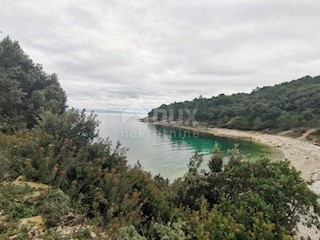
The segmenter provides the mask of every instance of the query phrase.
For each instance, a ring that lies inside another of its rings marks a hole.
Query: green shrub
[[[0,185],[0,207],[4,212],[9,218],[14,220],[18,220],[22,218],[27,218],[36,215],[36,206],[37,204],[32,197],[34,190],[30,187],[26,185],[24,186]]]
[[[65,216],[69,213],[70,207],[70,198],[59,189],[51,189],[46,192],[46,193],[42,195],[39,199],[40,206],[38,208],[38,214],[42,215],[44,219],[45,223],[46,226],[50,228],[56,226],[60,224],[63,216]]]

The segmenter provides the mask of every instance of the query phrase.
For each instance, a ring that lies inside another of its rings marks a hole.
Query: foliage
[[[189,238],[190,236],[187,235],[185,231],[186,227],[187,227],[185,222],[183,222],[180,220],[179,220],[175,222],[169,222],[166,224],[156,222],[152,224],[151,228],[152,228],[158,238],[164,240],[184,240]]]
[[[70,200],[68,196],[64,194],[64,192],[59,189],[49,189],[47,193],[39,197],[39,201],[41,202],[41,206],[38,207],[38,212],[43,216],[44,216],[46,226],[48,227],[52,227],[57,225],[61,222],[61,218],[69,213],[70,207]]]
[[[300,79],[280,84],[270,87],[264,87],[253,90],[250,94],[240,93],[227,96],[221,93],[218,97],[207,98],[199,97],[191,101],[177,102],[167,105],[163,104],[158,108],[154,109],[149,113],[149,117],[155,117],[159,120],[163,120],[163,110],[171,113],[170,116],[174,116],[173,120],[177,120],[180,118],[184,120],[188,120],[188,116],[185,112],[181,117],[178,112],[184,109],[197,109],[195,119],[199,122],[220,127],[232,128],[246,130],[285,130],[302,127],[309,128],[319,127],[320,112],[319,108],[320,90],[320,76],[314,77],[307,76]]]
[[[41,65],[33,63],[33,62],[23,51],[17,42],[11,40],[8,36],[0,42],[0,131],[5,132],[10,132],[27,127],[31,128],[35,125],[40,114],[45,111],[50,111],[54,113],[63,113],[66,107],[66,96],[60,85],[56,74],[49,75],[45,73]]]
[[[32,198],[25,196],[32,196],[34,191],[31,187],[25,186],[13,186],[7,185],[9,186],[0,185],[0,192],[1,196],[0,201],[0,209],[3,210],[6,215],[11,219],[18,220],[16,219],[27,218],[33,216],[36,212],[36,204]]]
[[[319,216],[320,212],[317,195],[313,193],[297,171],[286,161],[273,162],[265,158],[252,162],[242,158],[237,147],[228,151],[228,156],[224,159],[217,144],[208,164],[209,170],[200,169],[203,160],[201,155],[195,154],[190,160],[188,173],[171,183],[159,175],[153,177],[150,173],[143,171],[139,163],[132,168],[127,165],[126,150],[118,143],[113,147],[110,141],[99,138],[97,128],[99,124],[95,115],[73,109],[65,111],[65,96],[57,81],[56,76],[45,74],[40,66],[33,63],[23,52],[18,43],[6,38],[0,42],[0,131],[13,134],[0,133],[0,181],[11,181],[22,174],[27,180],[45,183],[51,186],[48,190],[41,192],[39,197],[37,191],[26,186],[0,184],[0,207],[7,223],[3,225],[2,216],[0,220],[0,238],[7,239],[17,234],[17,238],[28,239],[28,233],[18,229],[18,221],[22,218],[38,215],[43,216],[48,231],[43,235],[43,239],[63,239],[54,230],[70,212],[76,212],[84,221],[104,229],[109,239],[253,239],[293,239],[298,222],[303,222],[309,226],[319,226]],[[319,90],[318,78],[307,77],[300,80],[254,91],[250,94],[223,95],[210,99],[200,98],[190,102],[178,103],[161,107],[188,108],[194,107],[199,109],[198,118],[211,124],[244,129],[259,129],[310,126],[317,123],[313,120],[320,114],[317,108]],[[89,238],[90,233],[88,229],[82,229],[73,236],[82,239]],[[319,136],[319,130],[314,133]]]
[[[119,230],[121,238],[121,239],[126,240],[146,240],[146,238],[142,236],[138,233],[133,225],[131,225],[129,226],[123,227]]]
[[[50,233],[52,228],[53,227],[64,224],[63,219],[67,217],[70,212],[75,212],[70,203],[68,196],[63,193],[60,189],[54,189],[50,188],[46,189],[39,189],[30,186],[22,182],[18,185],[9,183],[1,184],[0,187],[0,207],[1,211],[0,218],[0,239],[8,239],[15,235],[17,239],[34,239],[34,237],[30,236],[30,229],[32,229],[33,223],[29,226],[21,224],[23,219],[24,219],[36,216],[42,216],[44,220],[44,223],[48,231],[41,239],[63,239],[55,233]],[[46,238],[46,235],[50,235],[50,237]]]
[[[6,162],[12,178],[22,174],[28,179],[45,183],[62,190],[50,191],[42,198],[41,202],[13,205],[10,211],[13,219],[38,214],[43,215],[47,226],[52,228],[58,224],[62,216],[66,215],[70,207],[77,208],[80,214],[95,224],[104,226],[111,238],[129,237],[163,239],[209,239],[213,236],[217,239],[290,239],[295,235],[297,222],[302,221],[310,225],[319,226],[319,206],[317,202],[318,197],[312,192],[296,170],[286,161],[273,162],[265,158],[253,162],[243,159],[237,147],[229,150],[225,161],[217,144],[209,163],[209,171],[200,170],[203,156],[196,154],[190,160],[188,173],[171,184],[160,176],[153,178],[138,165],[132,168],[127,167],[125,151],[118,143],[114,149],[110,142],[99,139],[96,129],[98,123],[93,114],[87,115],[83,112],[72,109],[60,115],[49,113],[43,114],[39,123],[34,129],[22,131],[10,136],[3,135],[0,147],[5,159],[12,159]]]
[[[166,181],[158,177],[157,181],[153,180],[150,174],[138,168],[129,168],[126,164],[125,150],[118,143],[113,150],[111,142],[99,139],[96,130],[98,123],[93,114],[87,116],[84,111],[80,112],[72,109],[60,115],[48,112],[41,115],[41,122],[33,129],[20,132],[14,136],[8,137],[7,142],[1,143],[6,150],[6,158],[11,159],[8,169],[11,169],[11,179],[23,174],[29,180],[42,182],[60,189],[68,195],[73,204],[78,207],[83,214],[97,223],[110,226],[110,231],[114,231],[129,224],[136,226],[149,222],[153,219],[168,219],[170,212],[169,204],[166,200],[166,194],[163,189]],[[61,214],[65,214],[68,209],[64,207],[69,201],[56,191],[53,196],[47,195],[43,201],[42,210],[46,217],[47,226],[54,226]]]
[[[224,217],[230,218],[227,226],[230,227],[233,222],[238,225],[237,228],[231,231],[231,235],[218,236],[218,239],[243,239],[254,239],[259,236],[264,239],[282,239],[286,236],[293,236],[296,231],[296,226],[299,221],[319,227],[319,217],[320,209],[317,202],[318,196],[309,189],[307,185],[296,170],[290,166],[288,161],[271,162],[269,159],[263,158],[257,161],[252,162],[242,160],[238,150],[236,148],[229,151],[228,163],[216,171],[216,168],[210,167],[210,172],[202,172],[196,171],[192,168],[192,174],[188,173],[182,178],[176,180],[173,185],[175,194],[173,199],[177,206],[187,206],[193,209],[193,214],[202,210],[201,216],[205,215],[203,211],[216,211]],[[222,158],[216,145],[212,159],[218,159]],[[212,167],[212,160],[210,160],[208,165]],[[203,202],[206,202],[207,206],[203,208]],[[241,228],[241,234],[235,230]],[[223,234],[227,234],[228,230],[223,230]],[[209,236],[217,233],[205,233]],[[205,239],[204,234],[201,239]]]
[[[215,145],[213,153],[211,158],[208,164],[208,166],[212,173],[218,173],[222,171],[223,163],[223,157],[221,151],[218,146],[216,142]]]

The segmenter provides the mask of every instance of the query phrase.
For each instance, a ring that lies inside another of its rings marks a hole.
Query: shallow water
[[[98,118],[101,122],[99,128],[101,137],[111,139],[114,144],[119,140],[123,146],[130,148],[127,154],[129,164],[134,165],[139,160],[145,170],[150,172],[155,175],[159,173],[163,176],[172,179],[182,176],[187,170],[187,166],[190,158],[196,151],[204,156],[203,168],[206,168],[207,163],[213,150],[214,144],[217,142],[224,154],[236,144],[239,144],[240,152],[250,160],[257,159],[261,154],[266,156],[279,157],[279,153],[275,151],[267,146],[252,142],[228,138],[214,137],[200,137],[189,132],[185,132],[180,130],[174,130],[138,121],[139,116],[131,114],[99,113]]]

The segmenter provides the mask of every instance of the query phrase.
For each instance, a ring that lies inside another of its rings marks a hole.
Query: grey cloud
[[[176,0],[151,1],[147,0],[134,1],[114,0],[81,0],[77,1],[61,0],[45,0],[41,1],[29,0],[0,0],[0,28],[2,36],[9,35],[20,42],[25,51],[37,62],[42,63],[46,71],[58,73],[61,84],[67,92],[70,106],[81,108],[99,108],[122,109],[134,102],[150,108],[173,101],[188,100],[201,95],[208,97],[221,93],[248,92],[255,87],[269,85],[298,78],[307,75],[318,75],[320,48],[320,2],[311,0],[302,1],[292,0],[277,1],[273,0],[266,1],[236,0],[225,1],[221,0]]]

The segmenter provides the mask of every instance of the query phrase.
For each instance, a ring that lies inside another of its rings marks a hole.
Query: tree
[[[0,70],[0,131],[5,132],[10,132],[11,129],[16,130],[22,127],[21,125],[24,120],[24,118],[22,110],[23,102],[22,100],[25,95],[19,87],[19,83],[15,80],[10,79],[7,74]]]
[[[0,86],[1,92],[0,107],[1,111],[0,126],[2,126],[0,130],[8,132],[26,127],[30,128],[34,127],[40,114],[46,111],[50,111],[54,113],[60,114],[64,112],[66,107],[66,96],[58,81],[56,74],[48,75],[50,74],[45,73],[41,65],[33,63],[33,62],[24,52],[16,41],[12,41],[8,36],[0,42]],[[14,121],[8,121],[8,119],[12,119]]]
[[[275,130],[279,131],[302,127],[309,128],[315,128],[319,127],[319,123],[320,113],[319,108],[320,76],[312,77],[308,76],[300,79],[287,82],[270,87],[264,87],[253,90],[250,94],[241,93],[235,94],[229,96],[222,94],[209,99],[205,98],[196,98],[191,101],[177,102],[167,105],[162,105],[158,108],[153,110],[148,114],[151,118],[157,111],[162,110],[177,109],[181,108],[188,109],[198,109],[194,119],[203,124],[207,124],[214,125],[218,127],[225,127],[246,130]]]
[[[217,143],[217,141],[215,144],[213,153],[210,160],[208,164],[208,166],[212,173],[217,173],[222,171],[223,161],[223,157],[220,149]]]
[[[237,147],[228,151],[228,162],[222,169],[221,164],[222,155],[216,144],[215,150],[211,159],[208,164],[212,174],[198,171],[197,165],[191,164],[192,168],[183,178],[176,180],[172,186],[174,190],[173,199],[177,206],[183,205],[188,207],[194,211],[198,211],[202,208],[204,201],[209,212],[217,210],[222,216],[229,215],[231,220],[236,222],[243,233],[242,238],[249,239],[255,239],[259,236],[260,239],[282,239],[286,236],[294,236],[298,222],[302,222],[319,227],[319,223],[320,207],[318,203],[318,196],[309,189],[307,184],[293,167],[291,167],[288,161],[271,162],[268,158],[262,158],[256,161],[247,161],[243,160]],[[236,239],[236,232],[233,232],[231,239]],[[196,224],[203,224],[203,221]],[[230,227],[227,223],[223,223]]]

